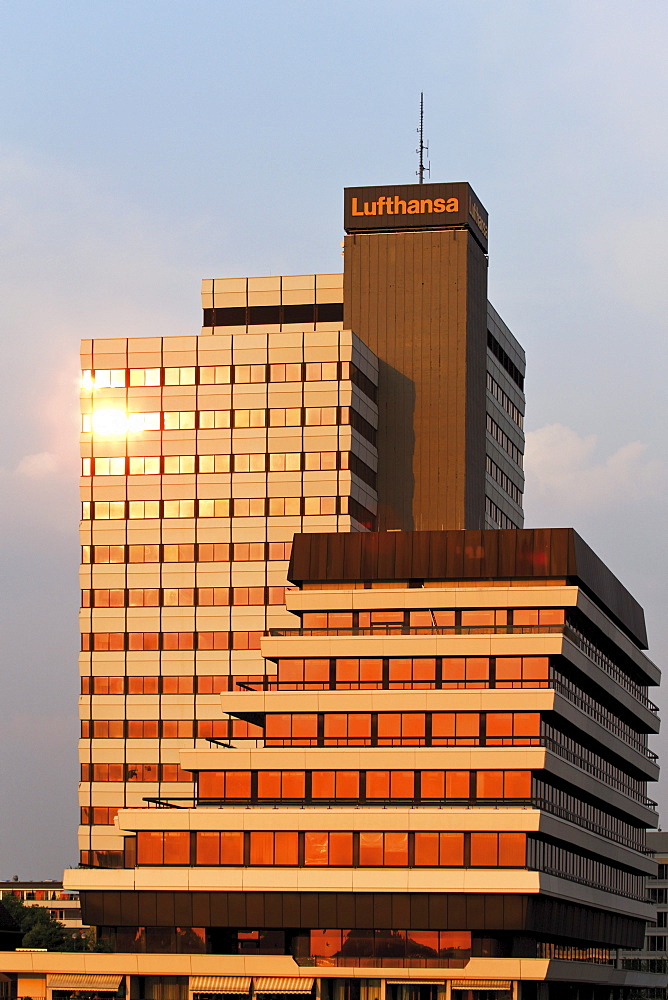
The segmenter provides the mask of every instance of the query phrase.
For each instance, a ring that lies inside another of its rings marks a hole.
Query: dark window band
[[[524,376],[520,371],[492,333],[488,329],[487,336],[487,344],[488,348],[494,355],[519,389],[523,391],[524,387]]]
[[[309,325],[319,323],[343,323],[343,303],[311,303],[309,304],[274,305],[259,306],[204,308],[203,313],[203,325],[209,327],[299,324]]]

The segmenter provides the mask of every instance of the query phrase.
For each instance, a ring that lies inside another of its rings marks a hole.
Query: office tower
[[[346,189],[345,195],[344,322],[375,352],[379,360],[379,399],[378,530],[522,527],[523,474],[524,352],[487,300],[487,214],[468,183]]]
[[[146,796],[192,795],[192,777],[180,767],[180,753],[196,740],[241,738],[253,733],[253,727],[221,717],[219,692],[263,670],[259,640],[267,629],[285,622],[284,594],[291,541],[295,531],[359,531],[371,528],[375,514],[377,362],[357,337],[334,323],[312,321],[310,330],[287,322],[282,329],[173,338],[90,341],[83,343],[83,454],[81,718],[81,861],[86,864],[120,864],[122,841],[113,825],[119,808],[141,804]],[[282,279],[300,303],[339,295],[340,275]],[[249,279],[250,297],[264,301],[281,279]],[[215,301],[235,301],[233,281],[216,283]]]

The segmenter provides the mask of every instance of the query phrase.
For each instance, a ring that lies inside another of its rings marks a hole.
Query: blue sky
[[[666,505],[668,470],[665,379],[668,285],[666,281],[668,10],[664,2],[501,0],[282,2],[68,0],[64,3],[9,0],[0,7],[0,332],[5,365],[0,462],[3,586],[0,877],[59,877],[63,866],[76,863],[77,419],[78,341],[83,337],[197,333],[200,277],[341,270],[343,186],[413,182],[419,93],[424,90],[433,181],[470,180],[490,214],[490,298],[527,349],[527,525],[574,525],[646,606],[652,654],[660,664],[668,651]]]

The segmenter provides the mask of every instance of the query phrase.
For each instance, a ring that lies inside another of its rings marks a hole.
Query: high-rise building
[[[85,342],[84,347],[83,441],[82,692],[82,820],[80,842],[83,864],[120,863],[122,840],[114,824],[118,808],[141,804],[146,796],[192,795],[192,777],[180,765],[180,753],[202,739],[247,738],[255,729],[220,715],[220,694],[239,678],[263,671],[259,640],[268,629],[286,622],[284,591],[292,537],[299,531],[358,531],[371,529],[376,511],[377,361],[356,336],[332,323],[315,321],[310,328],[264,329],[177,338]],[[283,281],[301,301],[336,295],[338,276],[321,276]],[[267,299],[266,287],[280,279],[257,279],[258,293],[251,278],[249,299]],[[234,282],[224,283],[215,300],[235,301]]]
[[[659,773],[646,739],[659,725],[647,692],[659,674],[647,656],[643,610],[572,530],[523,531],[524,352],[487,300],[487,215],[468,184],[346,190],[344,274],[207,280],[202,288],[203,326],[199,336],[85,341],[83,349],[80,869],[65,884],[80,891],[84,919],[115,954],[87,956],[85,971],[72,958],[53,979],[48,959],[16,957],[6,971],[34,975],[31,997],[83,1000],[82,990],[130,1000],[210,1000],[300,994],[320,1000],[621,1000],[627,987],[652,980],[617,967],[617,948],[640,947],[646,919],[644,829],[657,821],[645,784]]]

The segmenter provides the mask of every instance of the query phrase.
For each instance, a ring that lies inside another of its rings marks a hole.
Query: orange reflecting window
[[[164,720],[162,724],[162,734],[164,738],[191,738],[193,734],[194,723],[190,720]]]
[[[467,658],[466,663],[466,673],[467,687],[487,687],[489,683],[489,658]]]
[[[537,609],[514,609],[513,614],[513,624],[516,626],[537,626],[539,622],[539,613]]]
[[[522,657],[498,657],[496,661],[496,678],[498,686],[503,686],[502,682],[509,681],[517,681],[521,679],[522,675]]]
[[[274,865],[292,866],[297,865],[299,861],[298,850],[298,833],[295,831],[276,831],[274,834]]]
[[[304,659],[279,659],[277,663],[277,679],[280,684],[295,683],[299,683],[303,682],[304,672]]]
[[[408,865],[408,832],[389,831],[384,834],[384,849],[383,864],[387,866],[399,866],[404,867]]]
[[[420,776],[421,788],[421,799],[426,800],[431,799],[439,801],[445,799],[445,772],[441,771],[422,771]]]
[[[415,792],[415,780],[413,771],[392,771],[390,774],[390,794],[392,799],[413,799]]]
[[[324,866],[329,864],[328,833],[324,831],[307,831],[304,835],[304,864],[307,866]]]
[[[437,867],[439,863],[439,834],[436,832],[416,831],[414,835],[414,850],[415,866]]]
[[[389,660],[388,676],[390,684],[401,682],[410,682],[412,679],[412,659],[402,659],[398,658]]]
[[[197,865],[216,866],[220,864],[220,834],[216,831],[198,831],[196,834],[196,858],[195,862]]]
[[[329,659],[308,659],[304,661],[304,682],[313,683],[325,684],[329,682]]]
[[[296,771],[286,771],[282,773],[282,780],[281,797],[284,799],[290,799],[303,800],[305,795],[305,776],[304,772]]]
[[[417,682],[431,682],[436,680],[436,663],[435,659],[427,658],[413,659],[413,679]]]
[[[324,734],[325,740],[336,738],[344,739],[348,733],[348,716],[344,714],[332,713],[328,713],[324,718]]]
[[[201,694],[212,694],[221,693],[228,690],[229,677],[224,675],[201,675],[197,677],[197,692]]]
[[[563,625],[565,622],[565,609],[548,609],[542,608],[539,613],[539,625]]]
[[[513,734],[513,713],[488,713],[486,720],[486,741],[488,745],[501,745],[506,741],[511,741]]]
[[[259,771],[257,780],[258,782],[258,799],[281,799],[281,771]]]
[[[190,772],[186,771],[178,764],[163,764],[161,770],[162,770],[161,779],[166,782],[187,782],[192,784],[192,775]]]
[[[371,714],[353,713],[347,717],[348,721],[348,735],[350,740],[368,740],[371,735]]]
[[[425,734],[425,717],[424,713],[406,713],[401,716],[402,738],[424,738]]]
[[[371,612],[371,625],[393,624],[401,626],[405,623],[405,613],[402,609],[401,611],[380,610]]]
[[[240,831],[220,832],[220,863],[223,865],[240,865],[244,863],[244,833]]]
[[[478,799],[488,799],[499,800],[503,798],[503,771],[486,771],[482,770],[477,772],[476,781],[476,795]]]
[[[153,831],[138,831],[137,836],[137,865],[161,865],[163,862],[163,836],[161,832]]]
[[[164,840],[164,865],[188,865],[190,862],[190,833],[187,831],[168,831],[163,834]]]
[[[436,712],[432,714],[432,742],[436,745],[445,745],[454,738],[455,732],[455,717],[454,713],[446,713]]]
[[[499,834],[499,866],[504,867],[523,867],[526,863],[526,836],[524,833],[512,832],[503,832]]]
[[[359,787],[359,772],[355,771],[336,771],[336,797],[339,799],[358,799],[360,794]]]
[[[350,866],[353,862],[353,836],[352,832],[340,831],[333,831],[329,833],[329,864],[335,866]]]
[[[317,799],[333,800],[335,797],[335,771],[312,771],[312,798]]]
[[[193,693],[194,687],[194,678],[191,676],[175,676],[165,675],[162,680],[162,694],[188,694]]]
[[[250,865],[296,865],[298,861],[298,833],[290,831],[250,831]]]
[[[294,738],[303,738],[312,739],[317,737],[317,716],[314,714],[297,714],[292,717],[292,734]]]
[[[203,799],[225,799],[225,787],[226,771],[201,771],[199,778],[199,797]]]
[[[272,831],[251,831],[250,836],[250,864],[255,865],[269,865],[273,864],[274,856],[274,840]]]
[[[367,771],[366,776],[366,795],[367,799],[380,799],[382,800],[389,799],[390,785],[390,771]]]
[[[430,610],[416,610],[409,612],[409,623],[411,627],[421,627],[430,628],[435,624]]]
[[[443,687],[447,688],[463,686],[466,678],[466,662],[465,658],[448,657],[443,659],[442,664],[442,679]]]
[[[378,716],[378,737],[379,741],[385,743],[389,740],[393,740],[398,739],[401,735],[401,715],[398,713],[383,713]]]
[[[231,799],[249,799],[251,795],[251,775],[250,771],[227,771],[225,779],[225,797]]]
[[[458,742],[471,740],[473,745],[477,742],[479,735],[480,721],[480,717],[478,713],[458,713],[456,716],[456,734]]]
[[[464,864],[464,832],[441,832],[439,835],[440,865],[448,867],[462,867]]]
[[[448,771],[446,774],[446,798],[454,800],[468,800],[470,796],[470,772],[466,771]]]
[[[530,771],[505,771],[504,794],[505,798],[514,799],[530,799],[532,790],[532,776]]]
[[[479,610],[461,610],[461,623],[462,627],[486,627],[495,625],[495,611],[491,609],[483,609]]]
[[[328,616],[326,612],[305,612],[302,616],[302,627],[307,628],[326,628]]]
[[[537,738],[540,734],[540,713],[516,713],[514,717],[514,735],[518,738]]]
[[[523,675],[525,679],[547,680],[549,677],[549,657],[523,657]]]
[[[359,866],[383,866],[383,833],[375,831],[362,831],[359,835]]]
[[[498,864],[498,834],[493,832],[481,831],[475,831],[470,834],[470,862],[472,867],[496,867]]]

